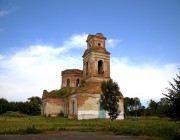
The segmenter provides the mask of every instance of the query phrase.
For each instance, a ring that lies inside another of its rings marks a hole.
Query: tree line
[[[0,114],[6,113],[8,111],[16,111],[20,112],[24,114],[31,115],[40,115],[41,113],[41,98],[37,97],[31,97],[25,102],[8,102],[6,99],[2,98],[0,100]]]
[[[141,106],[141,102],[140,102],[139,98],[130,98],[126,97],[124,100],[125,105],[124,103],[125,115],[126,115],[147,116],[152,116],[167,117],[171,118],[174,120],[180,120],[180,110],[179,112],[180,106],[180,75],[177,74],[175,79],[174,77],[173,79],[174,83],[169,82],[170,88],[166,88],[168,92],[167,94],[162,94],[166,97],[161,98],[159,102],[153,101],[155,100],[150,100],[148,107],[146,108],[143,106]]]
[[[148,106],[146,107],[142,105],[139,98],[137,97],[133,98],[125,97],[124,100],[124,106],[125,116],[155,116],[164,117],[168,117],[167,112],[165,105],[166,105],[166,101],[165,98],[160,98],[162,99],[158,102],[155,101],[151,99],[149,102]]]

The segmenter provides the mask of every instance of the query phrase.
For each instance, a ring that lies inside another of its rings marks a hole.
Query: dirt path
[[[0,135],[0,140],[32,140],[72,140],[70,139],[77,140],[142,140],[144,139],[132,137],[126,136],[107,135],[93,132],[57,132],[59,133],[43,134],[39,134],[23,135]]]

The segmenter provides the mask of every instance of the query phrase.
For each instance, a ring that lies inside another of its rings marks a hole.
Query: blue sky
[[[53,90],[59,88],[61,83],[60,76],[60,71],[69,68],[77,68],[82,69],[82,55],[86,48],[85,40],[88,34],[95,34],[99,32],[103,33],[107,38],[107,49],[111,54],[111,77],[116,80],[125,96],[134,97],[139,96],[142,100],[153,99],[158,99],[162,97],[162,92],[165,92],[164,88],[168,86],[168,81],[172,81],[172,79],[178,72],[180,65],[180,59],[179,55],[180,49],[180,0],[87,0],[0,0],[0,91],[0,96],[12,100],[18,101],[22,100],[24,101],[31,96],[41,96],[43,89]]]

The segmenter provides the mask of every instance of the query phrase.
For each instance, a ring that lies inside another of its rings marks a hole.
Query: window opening
[[[67,79],[67,87],[70,87],[70,79]]]
[[[104,61],[100,60],[98,62],[98,74],[103,74],[104,73],[103,68],[103,62]]]
[[[76,87],[79,87],[79,79],[77,79],[76,82]]]

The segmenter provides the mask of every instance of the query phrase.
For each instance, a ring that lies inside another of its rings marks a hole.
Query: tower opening
[[[101,43],[98,43],[98,46],[101,46]]]
[[[103,62],[104,61],[100,60],[98,62],[98,74],[103,74],[104,73],[103,68]]]
[[[70,79],[67,79],[67,87],[70,87]]]
[[[76,87],[79,87],[79,79],[77,79],[76,82]]]

